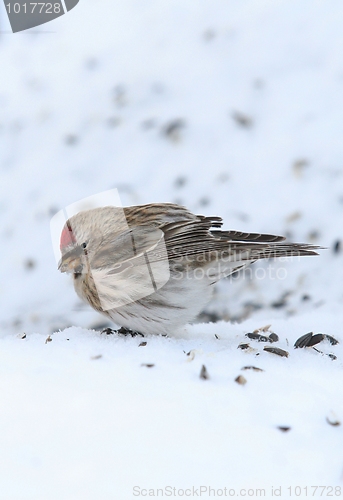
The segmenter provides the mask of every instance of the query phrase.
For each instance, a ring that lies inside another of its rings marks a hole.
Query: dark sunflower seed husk
[[[264,370],[260,368],[250,365],[249,366],[245,366],[240,369],[245,370],[251,370],[261,372],[265,371]]]
[[[267,336],[261,335],[257,333],[252,332],[250,333],[246,333],[248,334],[244,335],[253,340],[256,340],[260,342],[268,342],[269,340],[269,338]]]
[[[236,382],[241,385],[245,385],[247,382],[247,381],[244,376],[240,375],[235,378],[235,382]]]
[[[321,342],[324,338],[324,335],[322,334],[314,334],[309,340],[307,346],[310,347],[316,345]]]
[[[339,343],[339,341],[333,337],[329,335],[325,334],[324,333],[324,338],[329,341],[331,345],[335,345]]]
[[[311,339],[313,335],[313,332],[310,332],[302,336],[297,339],[294,345],[294,348],[303,348],[308,346]]]
[[[276,347],[264,347],[264,351],[265,351],[284,357],[288,357],[289,355],[290,354],[286,351]]]
[[[278,335],[274,333],[271,333],[269,336],[269,341],[273,343],[273,342],[277,342],[279,339]]]
[[[204,380],[208,380],[209,379],[209,375],[205,365],[202,365],[202,367],[200,373],[200,378]]]
[[[250,345],[247,343],[241,343],[243,344],[239,344],[237,348],[244,350],[249,349]]]

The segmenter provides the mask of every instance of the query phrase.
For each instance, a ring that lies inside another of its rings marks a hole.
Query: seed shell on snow
[[[253,340],[257,340],[259,342],[268,342],[269,340],[270,339],[266,336],[258,334],[258,333],[253,332],[251,333],[247,333],[245,336]]]
[[[327,423],[331,425],[332,426],[340,426],[341,424],[340,420],[337,417],[333,411],[330,411],[326,418]]]
[[[247,343],[244,343],[240,344],[236,347],[242,350],[245,350],[250,348],[250,345]]]
[[[274,333],[271,333],[269,336],[270,343],[271,342],[277,342],[279,339],[278,335]]]
[[[315,347],[313,347],[313,351],[314,350],[319,353],[323,355],[325,355],[329,357],[329,358],[333,360],[337,360],[337,356],[332,353],[324,353],[324,352],[320,350]]]
[[[309,341],[308,346],[311,346],[309,347],[316,345],[322,341],[323,339],[324,341],[324,335],[322,334],[314,334],[310,340]]]
[[[264,352],[265,351],[278,355],[282,357],[288,357],[289,355],[290,354],[286,351],[282,349],[275,347],[269,347],[265,346],[264,348]]]
[[[308,333],[298,338],[295,343],[294,346],[296,348],[312,347],[317,344],[324,340],[328,340],[329,341],[331,345],[335,345],[339,342],[333,337],[329,335],[320,333],[314,335],[312,331]]]
[[[298,338],[294,344],[294,348],[303,348],[308,346],[309,344],[309,342],[313,335],[313,332],[310,332]]]
[[[52,342],[52,339],[50,335],[46,338],[45,343],[46,344],[50,342]]]
[[[187,357],[187,361],[189,361],[189,362],[193,360],[194,360],[196,354],[200,354],[204,351],[196,349],[194,349],[190,350],[186,355]]]
[[[155,366],[154,364],[150,363],[143,363],[140,365],[148,368],[151,368]]]
[[[267,324],[269,325],[266,325],[262,327],[258,328],[253,331],[253,333],[264,332],[264,333],[268,331],[269,331],[269,330],[271,326],[271,324]]]
[[[209,379],[209,375],[205,365],[202,365],[201,372],[200,370],[200,375],[199,375],[201,379],[205,380]]]
[[[251,370],[259,372],[263,372],[264,370],[258,367],[256,367],[251,365],[249,366],[245,366],[240,369],[245,370]]]
[[[142,347],[147,345],[147,344],[146,340],[145,342],[141,342],[138,347]]]
[[[329,341],[331,345],[335,345],[339,343],[339,341],[333,337],[329,335],[325,334],[324,333],[324,338]]]
[[[245,385],[247,382],[246,378],[242,375],[238,375],[235,379],[235,383],[236,382],[241,385]]]
[[[278,429],[283,432],[287,432],[292,428],[289,426],[278,426]]]

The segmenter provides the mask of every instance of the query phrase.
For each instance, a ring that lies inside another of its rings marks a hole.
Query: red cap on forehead
[[[64,227],[61,234],[60,243],[60,248],[61,250],[71,244],[76,243],[76,240],[73,232],[71,226],[67,223]]]

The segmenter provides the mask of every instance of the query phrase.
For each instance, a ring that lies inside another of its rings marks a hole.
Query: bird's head
[[[60,241],[61,259],[57,268],[63,273],[72,273],[76,276],[80,275],[84,271],[88,253],[87,248],[88,241],[81,241],[85,238],[78,239],[76,235],[78,232],[75,227],[71,225],[71,220],[68,220],[64,226],[61,234]]]
[[[121,221],[119,217],[120,210],[113,207],[102,207],[94,209],[82,211],[68,219],[61,232],[60,243],[61,258],[58,268],[61,272],[73,273],[75,277],[90,270],[90,262],[94,262],[95,256],[101,255],[108,242],[114,237],[115,233],[122,225]]]

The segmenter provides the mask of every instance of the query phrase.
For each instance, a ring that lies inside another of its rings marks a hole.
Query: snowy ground
[[[10,34],[2,5],[0,9],[0,234],[2,263],[0,270],[0,378],[2,402],[0,413],[0,498],[6,500],[130,499],[169,492],[211,498],[208,487],[228,495],[273,498],[281,486],[281,498],[342,496],[343,468],[342,328],[343,324],[343,146],[343,12],[340,2],[215,0],[210,2],[153,0],[127,0],[95,2],[82,0],[70,13],[29,33]],[[284,234],[292,241],[309,242],[327,247],[319,257],[259,265],[251,275],[223,281],[200,320],[215,319],[217,323],[189,325],[178,337],[125,338],[99,333],[105,321],[78,300],[67,277],[57,272],[48,225],[53,214],[72,202],[117,187],[124,205],[161,201],[182,203],[197,213],[223,216],[226,229]],[[309,332],[330,334],[341,342],[336,346],[324,341],[317,346],[324,354],[308,349],[293,349],[295,339]],[[273,345],[247,339],[245,334],[268,324],[281,340]],[[288,359],[262,350],[267,344],[288,351]],[[250,350],[237,349],[238,344],[249,342]],[[241,374],[247,381],[242,385],[234,380]],[[209,378],[199,377],[204,364]],[[265,371],[241,370],[252,365]]]

